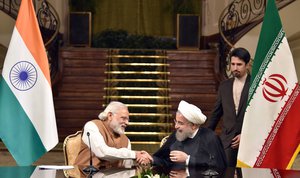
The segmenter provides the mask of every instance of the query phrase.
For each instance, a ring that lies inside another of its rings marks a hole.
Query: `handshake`
[[[148,165],[152,163],[153,161],[153,159],[151,155],[147,152],[142,150],[143,151],[138,151],[134,152],[136,153],[136,162],[141,165]]]

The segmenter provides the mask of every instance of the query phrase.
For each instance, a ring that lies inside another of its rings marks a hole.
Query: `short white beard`
[[[188,130],[179,132],[177,129],[176,134],[176,139],[179,141],[184,141],[185,140],[193,135],[193,133],[191,129]]]
[[[113,120],[110,122],[110,127],[112,128],[114,132],[120,135],[125,133],[125,129],[123,129],[119,123],[117,121]]]

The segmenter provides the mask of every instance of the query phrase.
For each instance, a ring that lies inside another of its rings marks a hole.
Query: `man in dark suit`
[[[182,100],[179,104],[178,109],[176,113],[175,126],[176,131],[172,133],[162,147],[158,151],[154,153],[152,157],[145,152],[145,159],[136,160],[141,163],[148,163],[147,159],[155,166],[160,166],[177,169],[188,167],[206,168],[210,167],[222,169],[226,168],[226,157],[223,148],[222,144],[218,136],[211,130],[207,128],[202,128],[201,125],[206,121],[206,117],[198,107],[192,104],[186,102]]]
[[[242,48],[235,48],[230,54],[230,69],[233,76],[234,77],[222,82],[219,87],[218,94],[214,109],[211,117],[208,121],[208,128],[215,130],[220,119],[223,118],[222,127],[222,131],[220,137],[222,141],[228,162],[228,166],[235,167],[236,165],[238,148],[240,140],[240,135],[243,122],[244,114],[247,106],[247,102],[250,83],[250,76],[247,71],[248,64],[250,60],[250,54],[246,49]]]

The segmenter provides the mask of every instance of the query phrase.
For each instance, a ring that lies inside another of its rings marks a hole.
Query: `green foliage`
[[[143,169],[142,171],[138,171],[137,175],[130,178],[169,178],[169,176],[164,174],[160,174],[162,175],[156,173],[151,170],[151,168],[147,168],[149,169]]]
[[[133,35],[129,34],[124,30],[114,30],[108,29],[94,36],[93,41],[93,47],[104,48],[116,48],[137,49],[176,49],[176,40],[172,38],[163,38],[151,36],[143,35]]]

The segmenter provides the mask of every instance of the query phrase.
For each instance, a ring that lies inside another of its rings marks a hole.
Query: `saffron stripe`
[[[28,49],[31,53],[34,58],[42,71],[49,84],[49,87],[51,87],[51,82],[50,77],[48,60],[46,54],[46,52],[40,32],[37,20],[35,14],[33,5],[31,0],[26,0],[28,1],[22,1],[22,5],[20,8],[18,17],[16,23],[16,27],[18,30]]]
[[[4,80],[1,75],[0,80],[0,99],[0,136],[3,142],[9,150],[12,155],[19,165],[31,165],[32,161],[37,159],[47,152],[39,136],[34,127],[15,96],[10,89],[5,80]]]

